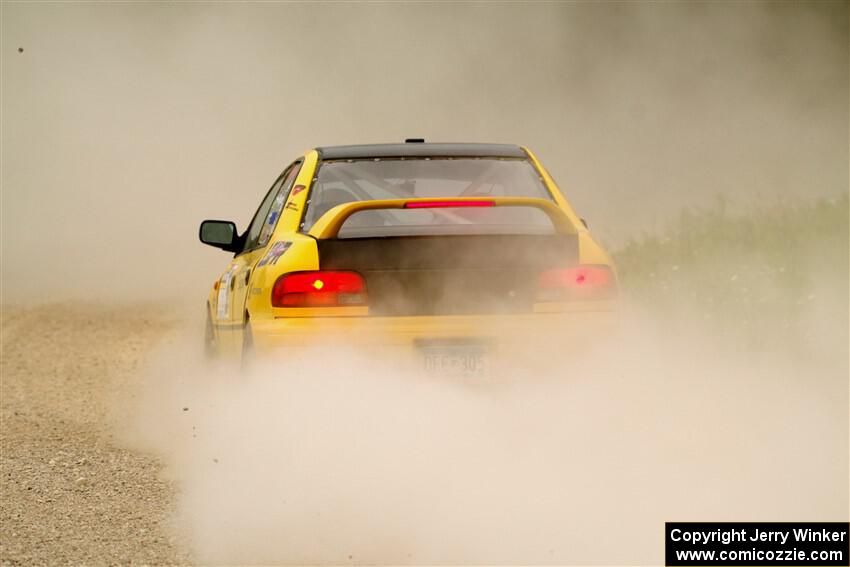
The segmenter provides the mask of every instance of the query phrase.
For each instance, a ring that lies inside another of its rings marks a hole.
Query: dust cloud
[[[420,374],[414,361],[383,351],[379,357],[340,346],[269,360],[247,372],[205,362],[177,336],[149,362],[147,394],[131,412],[131,443],[164,456],[170,477],[181,487],[177,519],[198,562],[213,564],[661,564],[663,522],[677,520],[840,521],[847,513],[847,373],[846,350],[820,355],[816,372],[811,365],[811,354],[792,348],[786,354],[732,349],[695,328],[671,330],[640,311],[628,310],[619,333],[589,350],[572,348],[566,332],[533,338],[555,346],[514,350],[512,360],[481,381]]]
[[[733,204],[847,193],[848,10],[846,2],[713,4],[593,3],[502,4],[262,3],[2,3],[2,273],[4,302],[89,298],[132,300],[170,298],[197,304],[225,264],[225,255],[197,243],[196,226],[203,218],[232,218],[243,229],[272,180],[300,152],[315,145],[395,141],[419,135],[431,141],[520,142],[536,151],[598,236],[615,245],[634,233],[656,227],[683,207],[705,204],[721,193]]]

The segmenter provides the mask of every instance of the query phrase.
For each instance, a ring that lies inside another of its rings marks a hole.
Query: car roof
[[[527,154],[520,146],[509,144],[462,143],[433,143],[410,142],[402,143],[328,146],[316,148],[322,160],[394,157],[487,157],[526,158]]]

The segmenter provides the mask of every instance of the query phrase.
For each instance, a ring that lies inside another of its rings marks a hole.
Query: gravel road
[[[137,389],[140,374],[135,371],[153,345],[177,323],[163,312],[144,305],[133,311],[56,305],[25,309],[4,306],[2,317],[3,348],[2,355],[0,408],[0,565],[139,565],[186,564],[191,558],[169,525],[175,487],[160,477],[162,465],[155,457],[126,448],[112,432],[111,420],[120,418],[121,403]]]

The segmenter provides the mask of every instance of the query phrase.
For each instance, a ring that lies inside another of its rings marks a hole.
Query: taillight
[[[609,299],[616,296],[617,288],[616,279],[610,267],[602,265],[583,265],[570,268],[548,270],[541,273],[538,282],[537,301],[560,301]]]
[[[297,272],[283,275],[276,281],[272,291],[272,306],[277,307],[327,307],[362,306],[367,304],[367,295],[365,282],[361,275],[355,272],[345,271],[310,271],[308,272]]]

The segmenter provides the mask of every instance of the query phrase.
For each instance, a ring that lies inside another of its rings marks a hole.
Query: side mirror
[[[237,252],[239,247],[237,228],[235,224],[231,221],[209,220],[205,220],[200,224],[199,235],[200,240],[205,244],[231,252]]]

